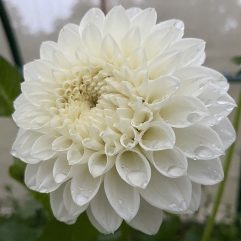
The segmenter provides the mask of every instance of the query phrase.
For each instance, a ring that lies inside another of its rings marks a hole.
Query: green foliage
[[[241,56],[236,56],[231,59],[233,63],[237,65],[241,65]]]
[[[9,171],[9,175],[14,179],[20,183],[24,185],[24,172],[26,164],[20,160],[15,158],[13,164],[10,166]]]
[[[15,98],[19,95],[20,91],[20,82],[21,76],[16,68],[14,67],[4,59],[0,56],[0,116],[10,116],[13,111],[13,102]]]

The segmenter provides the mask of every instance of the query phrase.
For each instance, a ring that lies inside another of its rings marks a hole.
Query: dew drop
[[[209,147],[202,145],[198,147],[194,150],[194,154],[200,158],[204,158],[203,159],[207,158],[211,158],[212,157],[214,153],[213,152]]]

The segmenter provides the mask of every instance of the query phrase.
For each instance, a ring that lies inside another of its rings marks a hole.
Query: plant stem
[[[12,57],[16,66],[21,70],[23,65],[22,57],[21,56],[19,47],[13,30],[11,24],[11,22],[7,13],[7,10],[5,9],[4,2],[1,0],[0,1],[0,17],[2,21],[3,28],[5,32],[8,42]]]
[[[210,238],[213,228],[215,220],[216,215],[220,205],[224,191],[225,186],[227,179],[233,156],[235,147],[235,142],[234,142],[228,151],[224,164],[224,180],[220,184],[217,191],[214,201],[214,203],[211,214],[209,217],[205,227],[201,241],[208,241]],[[240,90],[237,109],[235,113],[233,124],[235,130],[238,136],[240,118],[241,110],[241,90]]]

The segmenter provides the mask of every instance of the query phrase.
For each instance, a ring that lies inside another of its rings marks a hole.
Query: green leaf
[[[236,56],[231,59],[233,63],[237,65],[241,65],[241,56]]]
[[[20,82],[21,76],[16,68],[14,67],[4,59],[0,56],[0,116],[10,116],[13,111],[13,102],[20,92]]]
[[[98,233],[93,227],[90,223],[88,219],[86,214],[85,213],[80,216],[75,224],[69,225],[62,223],[58,221],[54,218],[49,222],[41,236],[38,240],[39,241],[56,241],[54,240],[63,241],[81,241],[79,240],[88,241],[96,241],[97,239]]]

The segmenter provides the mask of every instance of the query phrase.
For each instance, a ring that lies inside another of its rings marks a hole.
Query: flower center
[[[67,80],[63,83],[61,87],[58,91],[58,97],[56,101],[57,106],[59,110],[67,109],[75,107],[78,108],[80,113],[91,108],[95,107],[97,103],[99,98],[104,91],[104,87],[106,84],[106,80],[109,76],[105,71],[97,69],[99,70],[84,72],[86,73],[77,73],[73,79]]]

